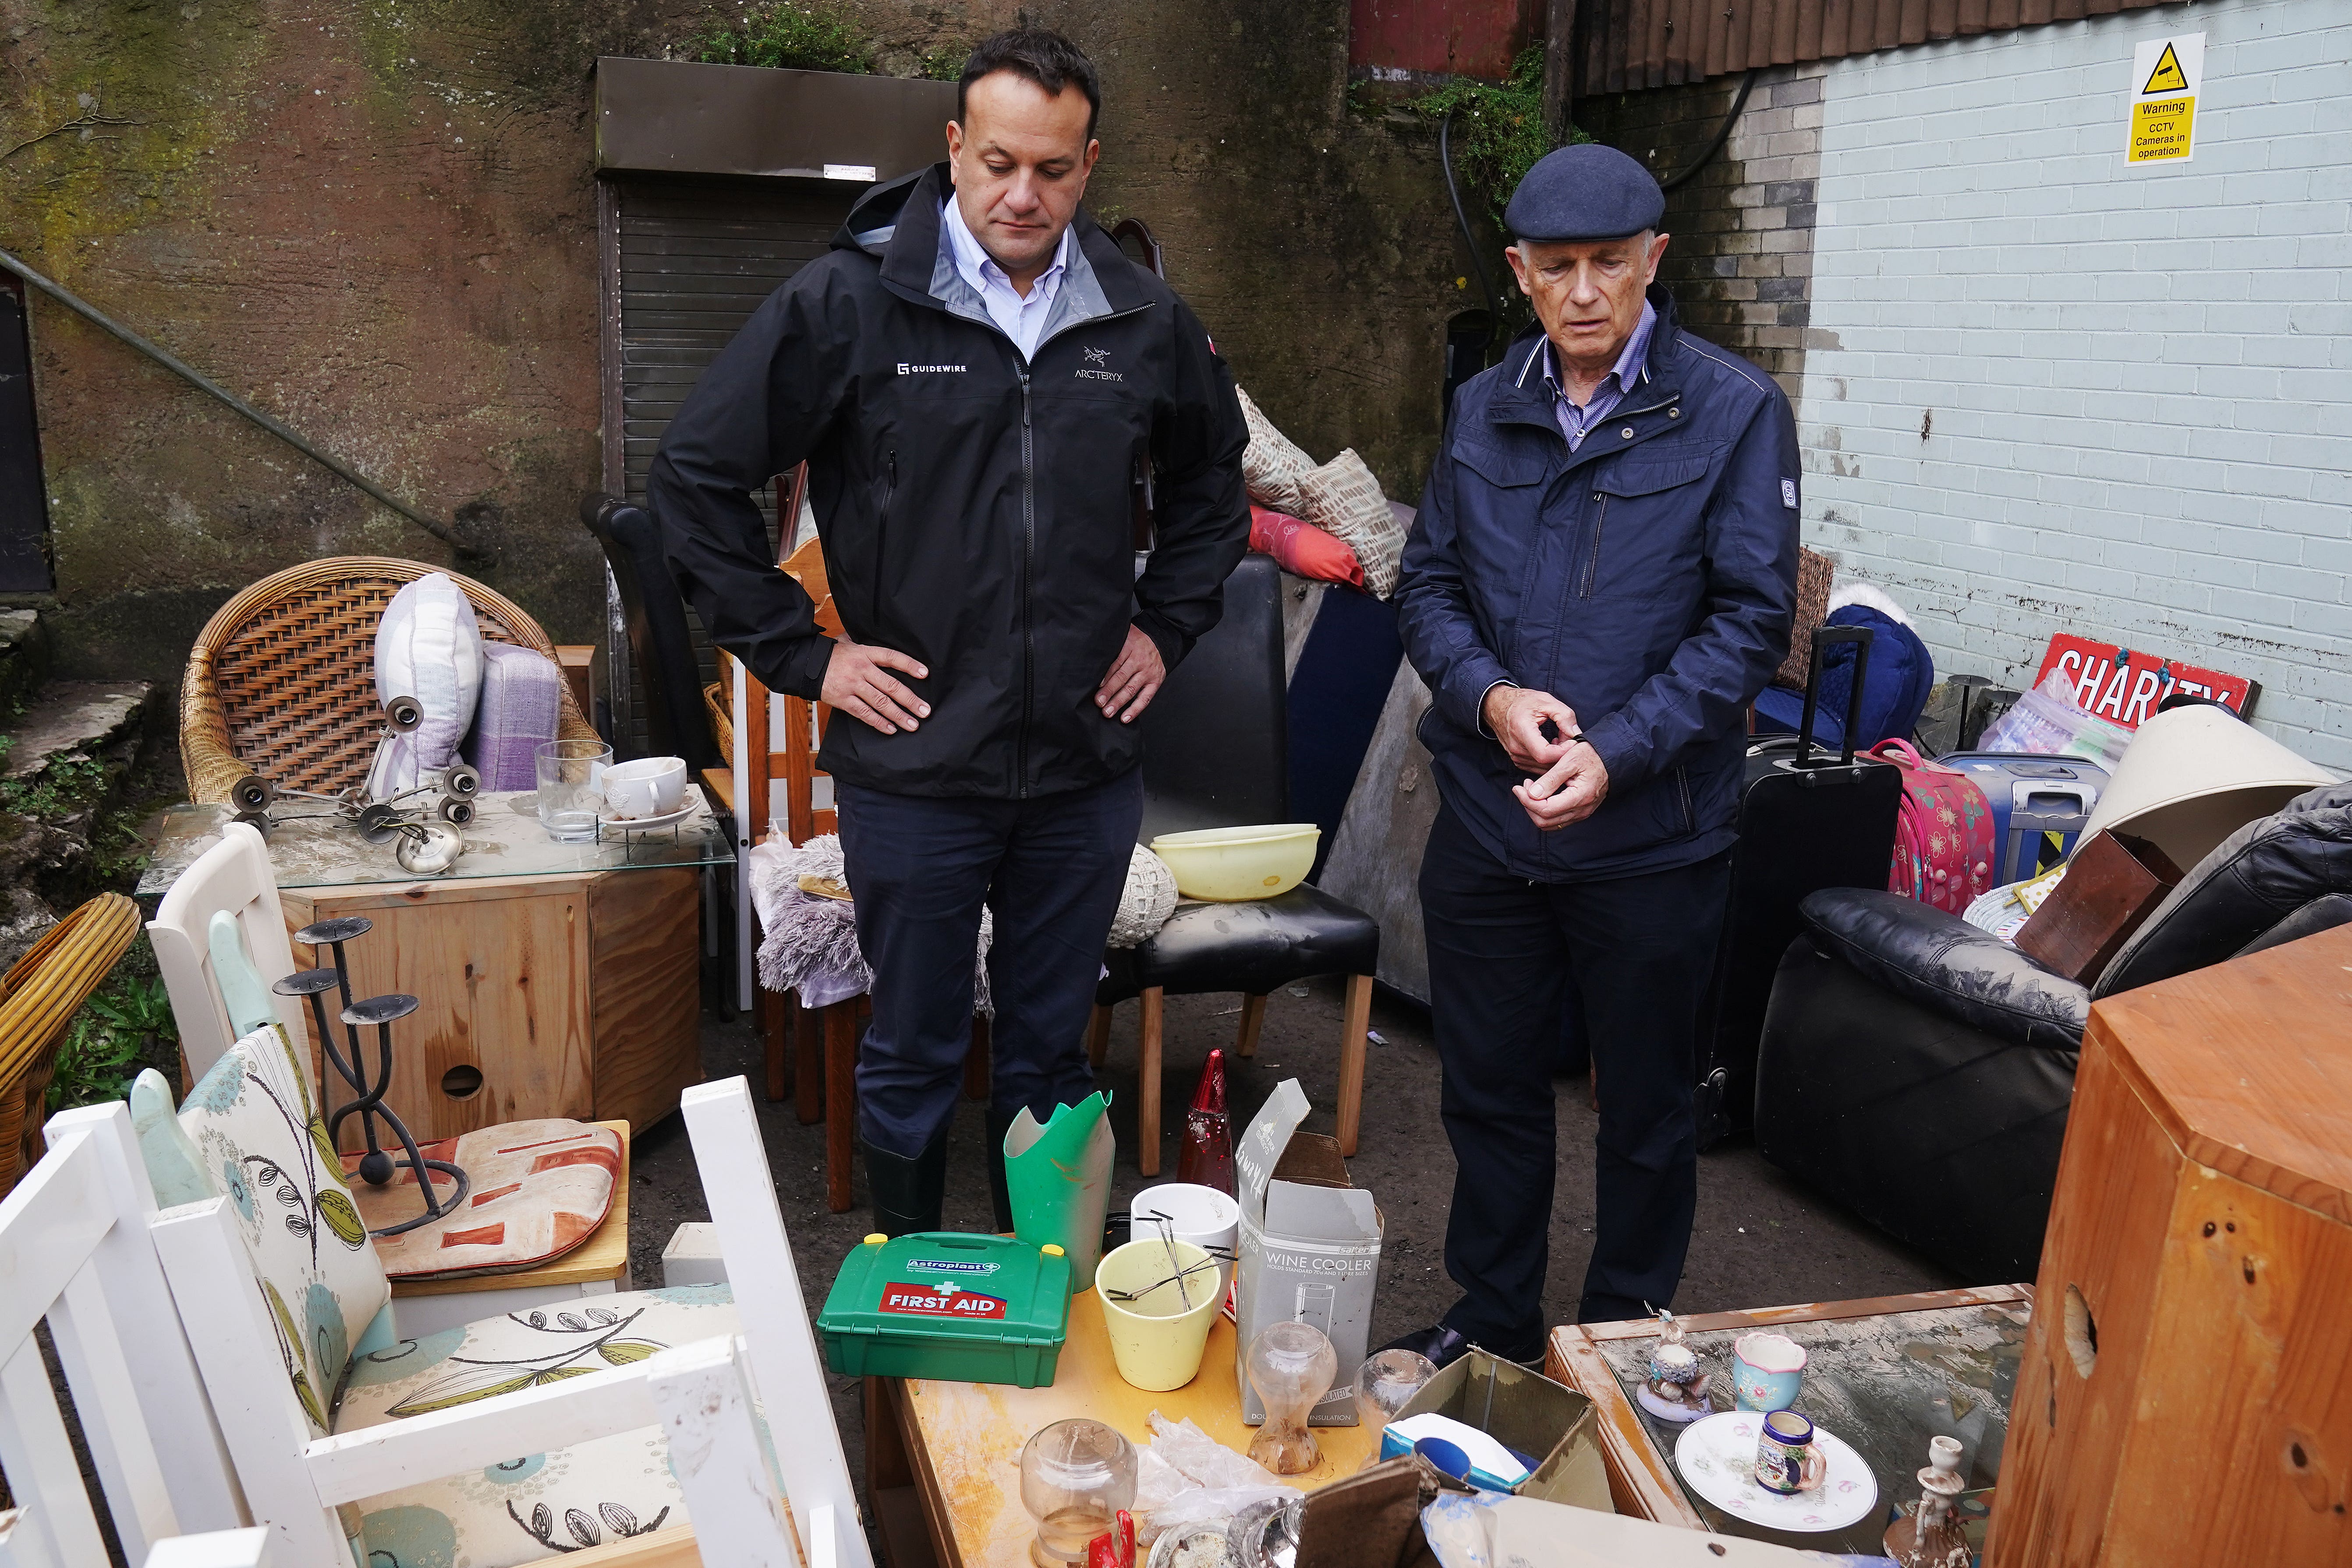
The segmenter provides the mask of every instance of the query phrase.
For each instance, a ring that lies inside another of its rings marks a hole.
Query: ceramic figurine
[[[1646,1411],[1663,1420],[1679,1423],[1694,1422],[1714,1412],[1708,1397],[1709,1375],[1696,1352],[1685,1342],[1685,1327],[1670,1311],[1661,1310],[1659,1338],[1652,1352],[1649,1376],[1636,1392],[1637,1400]]]
[[[1916,1472],[1923,1491],[1918,1502],[1909,1508],[1886,1530],[1883,1541],[1886,1554],[1901,1568],[1969,1568],[1972,1556],[1955,1502],[1967,1485],[1958,1469],[1962,1446],[1953,1438],[1939,1436],[1930,1441],[1930,1464]]]
[[[1249,1449],[1249,1458],[1276,1475],[1298,1475],[1313,1469],[1320,1460],[1319,1445],[1307,1424],[1315,1405],[1329,1389],[1337,1373],[1337,1356],[1329,1339],[1311,1324],[1287,1320],[1269,1325],[1252,1341],[1247,1358],[1248,1377],[1265,1410],[1265,1421]]]

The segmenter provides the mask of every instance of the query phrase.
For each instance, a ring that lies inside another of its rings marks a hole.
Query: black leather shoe
[[[946,1171],[947,1138],[943,1132],[914,1158],[896,1155],[864,1143],[875,1230],[889,1237],[940,1229]]]
[[[1439,1324],[1402,1336],[1379,1349],[1408,1351],[1421,1354],[1441,1371],[1474,1349],[1474,1342],[1449,1326]],[[1539,1371],[1543,1363],[1543,1351],[1539,1340],[1531,1352],[1521,1355],[1480,1345],[1475,1346],[1496,1357]]]
[[[1003,1152],[1004,1140],[1016,1120],[1016,1116],[1003,1116],[991,1110],[986,1118],[986,1164],[990,1182],[994,1231],[1000,1235],[1011,1233],[1014,1229]]]

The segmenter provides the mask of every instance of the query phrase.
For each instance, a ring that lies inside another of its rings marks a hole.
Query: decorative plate
[[[1814,1438],[1828,1465],[1821,1488],[1786,1497],[1754,1485],[1752,1469],[1764,1413],[1735,1411],[1710,1415],[1684,1428],[1675,1446],[1675,1465],[1686,1482],[1706,1500],[1731,1514],[1766,1527],[1795,1532],[1818,1532],[1842,1529],[1867,1517],[1877,1500],[1878,1489],[1872,1470],[1850,1445],[1816,1426]]]

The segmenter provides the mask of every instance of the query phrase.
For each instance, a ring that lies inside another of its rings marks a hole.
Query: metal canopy
[[[952,82],[615,57],[600,58],[595,70],[596,169],[600,174],[656,174],[835,179],[862,185],[917,170],[945,156],[944,126],[955,114],[956,87]]]

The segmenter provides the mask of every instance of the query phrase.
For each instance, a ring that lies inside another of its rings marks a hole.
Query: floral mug
[[[1791,1409],[1769,1412],[1764,1418],[1752,1475],[1759,1488],[1785,1497],[1820,1488],[1826,1477],[1826,1458],[1813,1440],[1814,1427],[1810,1419]]]

